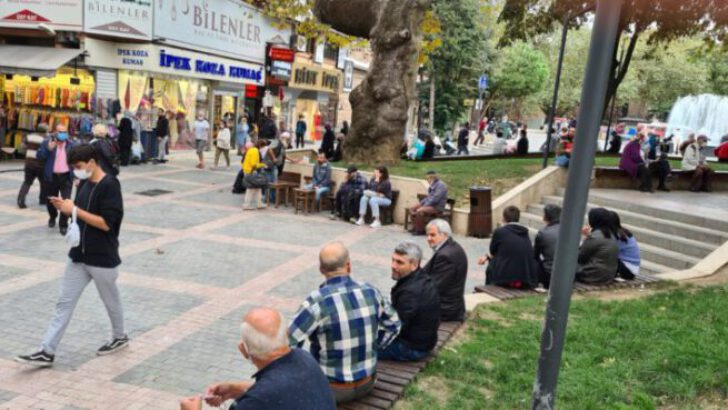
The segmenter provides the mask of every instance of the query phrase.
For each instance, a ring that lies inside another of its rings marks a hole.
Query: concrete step
[[[682,236],[671,235],[658,231],[634,225],[628,224],[623,222],[623,226],[634,234],[640,244],[647,244],[671,251],[683,253],[689,256],[701,258],[705,257],[715,250],[718,246],[714,244],[708,244],[701,241],[686,238]],[[522,222],[540,230],[543,225],[542,218],[544,205],[540,204],[532,204],[528,206],[526,214],[522,214]]]
[[[675,266],[662,264],[653,259],[657,256],[649,251],[653,250],[648,248],[648,252],[646,252],[641,248],[641,260],[640,273],[650,275],[678,270],[687,269],[689,267],[679,267],[684,265],[684,263],[679,266]],[[529,236],[533,242],[538,231],[538,230],[529,226]],[[697,259],[691,261],[691,265],[697,262]]]
[[[589,202],[600,206],[634,212],[638,214],[647,215],[662,219],[722,232],[728,234],[728,221],[720,219],[707,217],[706,215],[702,215],[692,214],[652,207],[647,203],[639,203],[624,201],[614,198],[602,196],[597,193],[591,193],[589,197]],[[564,187],[557,189],[557,196],[563,196],[565,191]]]
[[[681,222],[677,222],[672,220],[664,219],[651,213],[641,213],[621,208],[618,203],[612,206],[590,202],[587,205],[587,211],[596,207],[605,207],[618,212],[621,220],[623,224],[633,227],[637,227],[663,233],[667,235],[676,236],[706,243],[707,244],[719,246],[728,240],[728,232],[712,229]],[[564,199],[559,196],[545,196],[542,201],[546,204],[553,204],[562,205]]]

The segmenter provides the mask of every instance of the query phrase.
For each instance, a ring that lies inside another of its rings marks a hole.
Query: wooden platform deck
[[[420,361],[410,362],[379,361],[377,367],[377,380],[373,390],[367,397],[351,402],[338,405],[338,410],[383,410],[390,409],[393,405],[402,395],[405,388],[430,361],[434,359],[441,348],[463,324],[459,322],[443,322],[438,331],[438,343],[432,353],[426,358]]]
[[[618,279],[609,284],[601,285],[591,285],[578,282],[574,282],[574,291],[580,293],[598,291],[632,288],[651,285],[662,280],[653,276],[643,275],[636,275],[635,280],[628,280]],[[491,285],[475,286],[475,293],[485,293],[502,301],[538,295],[546,295],[549,291],[542,289],[513,289]]]

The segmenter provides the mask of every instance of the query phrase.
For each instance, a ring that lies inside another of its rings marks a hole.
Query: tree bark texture
[[[373,60],[365,80],[351,92],[352,120],[350,131],[343,145],[345,161],[352,163],[377,164],[395,164],[399,159],[399,153],[404,141],[409,108],[416,98],[416,79],[418,72],[418,58],[421,48],[421,25],[425,12],[430,8],[431,0],[373,0],[369,2],[361,0],[317,0],[317,14],[321,21],[346,34],[359,35],[366,24],[353,22],[372,14],[372,10],[378,9],[368,36],[373,52]],[[352,8],[354,3],[361,5],[363,12]]]

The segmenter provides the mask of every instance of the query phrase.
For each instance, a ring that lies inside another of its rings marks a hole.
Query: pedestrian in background
[[[20,188],[17,199],[17,206],[21,209],[27,208],[26,201],[26,197],[35,179],[38,179],[40,186],[39,205],[44,205],[48,203],[44,192],[46,183],[43,176],[44,162],[37,157],[38,151],[46,138],[48,133],[48,124],[42,123],[37,126],[37,132],[29,134],[25,137],[25,149],[24,180]]]

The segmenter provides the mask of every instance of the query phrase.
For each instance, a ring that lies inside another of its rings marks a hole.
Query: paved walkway
[[[342,240],[352,251],[354,277],[375,284],[387,294],[393,283],[389,276],[389,255],[396,243],[411,238],[398,225],[377,230],[329,220],[324,215],[306,216],[296,215],[289,209],[241,212],[242,197],[228,192],[237,169],[196,171],[190,154],[174,155],[170,164],[134,166],[122,169],[122,181],[126,212],[120,240],[122,259],[120,282],[128,332],[133,340],[129,349],[110,356],[96,357],[95,350],[105,342],[110,328],[104,308],[93,286],[86,289],[57,354],[54,368],[37,370],[13,362],[13,356],[36,349],[52,315],[68,249],[57,230],[48,230],[46,209],[37,206],[37,183],[28,197],[29,210],[16,209],[15,200],[22,176],[20,172],[0,173],[0,325],[0,409],[176,409],[178,397],[201,393],[206,385],[217,380],[248,378],[254,371],[237,350],[240,317],[249,307],[259,305],[276,306],[290,318],[303,298],[322,281],[316,265],[319,246],[331,240]],[[457,238],[467,250],[471,267],[466,293],[485,279],[475,260],[487,248],[487,240]],[[165,189],[173,192],[155,198],[136,194],[149,189]],[[424,237],[415,237],[415,241],[426,247]]]

